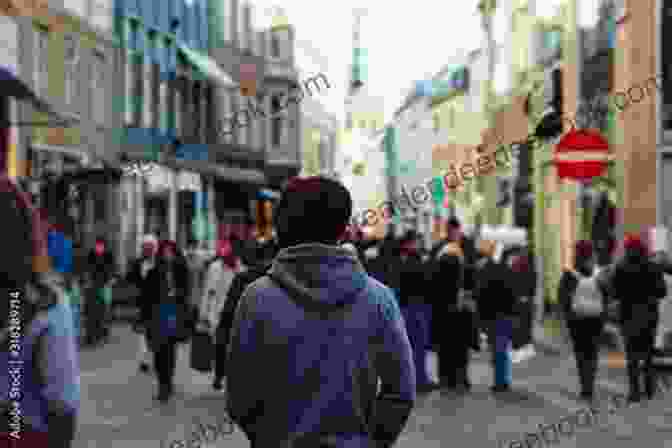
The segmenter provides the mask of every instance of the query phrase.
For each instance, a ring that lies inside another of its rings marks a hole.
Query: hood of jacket
[[[269,275],[295,298],[300,299],[299,303],[305,304],[327,310],[332,307],[352,304],[360,293],[367,285],[367,275],[356,254],[345,248],[320,244],[302,244],[281,250],[271,266]]]

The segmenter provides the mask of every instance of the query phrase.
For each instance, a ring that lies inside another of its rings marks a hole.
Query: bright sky
[[[479,46],[481,35],[480,20],[476,10],[477,0],[456,1],[416,0],[409,2],[400,2],[376,0],[342,0],[338,2],[309,2],[305,0],[254,0],[257,14],[256,24],[269,23],[270,7],[280,5],[285,10],[289,21],[296,28],[296,63],[306,76],[323,72],[332,86],[330,90],[322,92],[318,99],[332,112],[343,119],[343,107],[352,56],[352,42],[353,8],[366,7],[369,15],[362,19],[361,42],[368,52],[368,89],[371,94],[385,97],[385,112],[388,119],[400,104],[413,82],[431,76],[441,68],[456,51],[463,50],[469,51]],[[310,52],[326,61],[326,67],[315,60],[311,61]]]

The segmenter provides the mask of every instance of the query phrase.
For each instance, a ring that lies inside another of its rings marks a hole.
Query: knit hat
[[[640,236],[636,234],[626,234],[624,240],[624,248],[627,250],[638,250],[642,251],[646,249],[646,247]]]
[[[576,242],[575,247],[575,258],[589,258],[593,256],[593,245],[591,241],[585,240],[581,240]]]

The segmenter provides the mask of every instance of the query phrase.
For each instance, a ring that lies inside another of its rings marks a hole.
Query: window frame
[[[99,48],[95,48],[92,52],[92,70],[90,86],[91,110],[91,117],[95,123],[100,125],[104,124],[106,119],[105,112],[107,104],[107,99],[105,93],[105,76],[107,64],[107,57],[103,49]]]
[[[34,85],[36,93],[41,96],[48,95],[48,78],[49,60],[50,34],[49,28],[39,25],[35,25],[34,30],[35,45],[34,58],[33,60],[34,64],[33,70],[34,74]]]

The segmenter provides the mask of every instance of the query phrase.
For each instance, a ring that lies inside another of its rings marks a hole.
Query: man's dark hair
[[[340,182],[324,177],[311,177],[307,178],[294,178],[288,183],[283,192],[277,208],[275,219],[276,230],[281,248],[306,243],[313,243],[336,244],[349,223],[352,212],[352,201],[350,193]]]

